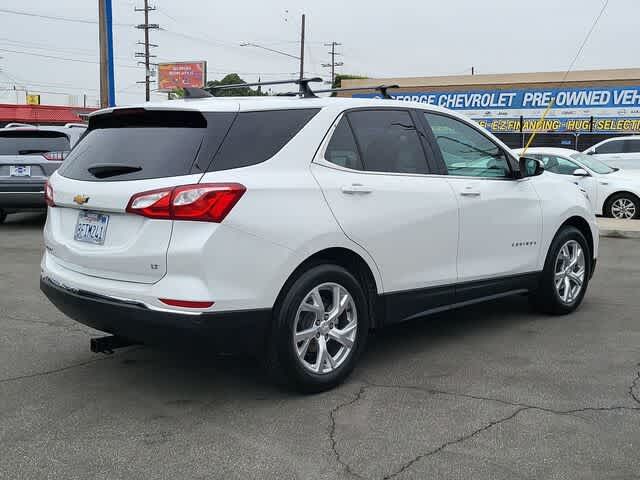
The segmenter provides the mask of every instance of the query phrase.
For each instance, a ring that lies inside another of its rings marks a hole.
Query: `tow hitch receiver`
[[[92,352],[96,353],[113,354],[115,349],[138,344],[137,342],[134,342],[122,337],[112,335],[103,337],[93,338],[90,341],[90,348]]]

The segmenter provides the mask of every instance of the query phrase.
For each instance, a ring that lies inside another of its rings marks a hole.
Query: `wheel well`
[[[342,247],[335,247],[319,251],[309,257],[296,268],[289,277],[282,288],[276,300],[275,307],[277,307],[286,294],[290,285],[304,272],[313,266],[323,263],[331,263],[341,266],[355,276],[361,284],[369,304],[370,322],[371,328],[375,328],[377,319],[382,318],[377,313],[380,307],[378,301],[377,290],[375,278],[369,266],[361,256],[353,251]]]
[[[608,208],[609,204],[615,196],[622,194],[628,195],[634,198],[640,203],[640,200],[637,195],[632,192],[626,191],[622,190],[624,191],[618,191],[613,193],[609,195],[603,204],[603,209],[604,209]],[[603,214],[607,213],[603,211]]]
[[[593,240],[593,235],[589,223],[583,218],[578,216],[574,216],[566,220],[562,225],[559,230],[565,226],[572,226],[578,229],[585,237],[587,241],[592,258],[593,258],[594,249]]]

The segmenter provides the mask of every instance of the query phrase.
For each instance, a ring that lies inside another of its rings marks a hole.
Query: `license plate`
[[[27,176],[31,176],[31,166],[10,166],[10,176],[23,177]]]
[[[80,211],[75,229],[74,240],[98,245],[103,245],[105,240],[109,219],[109,215],[87,211]]]

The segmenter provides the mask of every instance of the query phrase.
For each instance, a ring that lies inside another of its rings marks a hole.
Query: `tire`
[[[604,212],[606,216],[612,218],[627,219],[640,218],[640,200],[634,194],[622,192],[621,193],[617,193],[611,196],[607,201],[604,208]]]
[[[332,264],[320,264],[311,267],[285,286],[283,294],[274,311],[273,324],[266,348],[267,368],[271,378],[281,385],[305,393],[315,393],[330,389],[341,383],[351,372],[365,347],[369,331],[369,314],[365,294],[358,280],[343,267]],[[332,312],[336,290],[345,307],[338,316],[327,316],[327,312]],[[294,332],[304,332],[299,342],[294,342]],[[324,349],[325,357],[319,357]]]
[[[0,224],[2,224],[5,222],[7,215],[6,211],[2,209],[0,209]]]
[[[540,278],[538,288],[530,296],[533,306],[538,310],[545,313],[556,315],[562,315],[570,313],[577,309],[581,303],[587,290],[592,264],[592,253],[589,248],[589,244],[584,236],[576,227],[566,226],[559,231],[552,242],[545,261],[545,266]],[[570,266],[576,252],[576,245],[581,249],[583,255],[577,255],[578,260],[575,266]],[[577,291],[577,279],[581,280],[580,287]]]

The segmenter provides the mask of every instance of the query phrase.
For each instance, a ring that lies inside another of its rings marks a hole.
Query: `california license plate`
[[[75,229],[74,240],[98,245],[103,245],[105,240],[109,221],[109,215],[88,211],[80,211]]]
[[[21,177],[26,177],[31,176],[31,166],[10,166],[9,170],[10,176]]]

